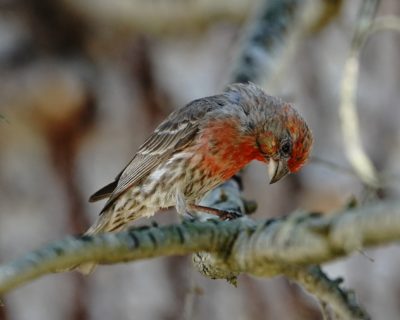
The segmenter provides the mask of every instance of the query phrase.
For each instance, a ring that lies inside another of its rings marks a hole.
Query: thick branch
[[[213,252],[219,259],[215,264],[216,268],[237,272],[244,272],[259,276],[274,276],[280,274],[291,275],[302,268],[341,257],[365,247],[385,244],[400,239],[400,202],[386,202],[344,212],[336,215],[326,216],[304,213],[298,213],[286,218],[256,223],[246,218],[226,222],[214,220],[185,222],[180,225],[161,227],[138,228],[117,234],[105,234],[92,237],[70,237],[33,252],[15,261],[0,267],[0,293],[4,293],[31,280],[52,272],[74,265],[92,261],[101,264],[115,263],[168,255],[178,255],[202,251]]]
[[[225,232],[219,235],[217,225],[212,222],[204,223],[198,222],[194,223],[185,222],[181,225],[165,227],[146,227],[134,228],[129,231],[120,233],[111,233],[94,236],[70,237],[33,252],[14,262],[0,267],[0,292],[4,292],[28,281],[48,273],[57,272],[74,265],[92,261],[106,264],[130,261],[166,255],[186,254],[200,250],[209,250],[213,251],[224,245],[224,241],[233,229],[239,228],[238,224],[228,226]]]

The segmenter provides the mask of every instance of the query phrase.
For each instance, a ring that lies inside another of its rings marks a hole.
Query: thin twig
[[[364,0],[360,10],[359,18],[353,38],[350,52],[345,64],[341,86],[341,101],[339,109],[345,151],[348,158],[355,171],[364,183],[375,188],[380,186],[381,182],[377,172],[374,166],[364,150],[361,140],[359,124],[356,108],[356,97],[357,81],[359,73],[359,54],[368,36],[368,31],[372,24],[379,2],[378,0]]]

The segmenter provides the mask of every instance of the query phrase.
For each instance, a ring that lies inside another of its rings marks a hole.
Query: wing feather
[[[138,185],[159,165],[170,158],[173,154],[189,145],[195,138],[201,126],[201,121],[197,121],[204,117],[206,113],[223,106],[220,99],[215,96],[211,98],[206,98],[195,100],[183,108],[179,109],[174,112],[163,122],[158,126],[154,132],[142,145],[134,157],[110,185],[115,185],[115,189],[110,193],[110,188],[102,188],[90,198],[94,201],[110,196],[102,212],[103,212],[123,193],[131,186]],[[108,194],[101,192],[104,189]]]

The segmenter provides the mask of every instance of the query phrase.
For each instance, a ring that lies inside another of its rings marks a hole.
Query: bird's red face
[[[312,146],[313,141],[312,134],[306,123],[296,111],[288,104],[283,107],[281,111],[277,116],[279,120],[267,125],[266,131],[260,134],[257,141],[260,152],[263,156],[265,161],[269,164],[268,172],[271,184],[277,182],[289,173],[297,172],[306,162],[309,156]]]

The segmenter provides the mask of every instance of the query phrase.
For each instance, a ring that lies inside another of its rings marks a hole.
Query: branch
[[[368,31],[368,36],[370,36],[376,32],[381,31],[387,30],[400,32],[400,17],[396,16],[392,16],[388,15],[389,16],[385,16],[377,18],[373,23]]]
[[[203,251],[214,254],[216,258],[214,267],[224,275],[228,273],[248,273],[256,276],[269,277],[284,274],[299,281],[311,291],[321,291],[315,277],[304,271],[306,267],[325,262],[356,252],[365,247],[381,245],[400,239],[400,202],[386,202],[346,211],[336,215],[324,216],[307,213],[295,213],[283,219],[269,220],[257,223],[246,218],[226,222],[216,220],[184,222],[180,225],[157,227],[136,228],[116,234],[104,234],[96,236],[70,237],[33,252],[15,261],[0,267],[0,293],[5,293],[16,287],[46,274],[70,267],[72,265],[93,262],[104,264],[116,263],[169,255],[179,255]],[[327,287],[320,299],[324,299],[328,295],[335,295]]]
[[[341,101],[339,113],[341,118],[342,131],[345,139],[345,147],[346,153],[352,165],[352,169],[343,167],[328,160],[313,156],[310,162],[322,164],[336,171],[355,176],[360,177],[362,181],[374,187],[379,183],[391,181],[400,178],[392,173],[387,172],[378,176],[374,167],[362,148],[361,140],[359,132],[358,116],[356,110],[356,101],[357,79],[359,71],[359,57],[363,44],[373,35],[378,32],[385,31],[393,31],[400,32],[400,18],[396,16],[389,16],[379,17],[369,23],[368,28],[365,27],[354,35],[353,47],[345,66],[345,70],[342,82],[342,86]],[[368,18],[371,19],[371,11]],[[366,14],[359,14],[363,16]]]
[[[324,320],[332,319],[330,307],[334,314],[340,317],[339,319],[370,319],[369,315],[358,305],[353,292],[344,289],[339,286],[344,281],[340,278],[333,281],[329,279],[325,273],[317,266],[305,269],[295,270],[291,277],[301,284],[305,289],[319,298]]]
[[[248,26],[245,31],[241,41],[241,46],[231,78],[231,82],[246,82],[251,81],[257,83],[263,82],[264,79],[273,77],[276,72],[276,62],[279,62],[282,55],[285,51],[285,45],[301,10],[303,1],[299,0],[274,0],[270,1],[260,0],[258,5]]]
[[[320,29],[332,19],[340,8],[340,1],[281,0],[261,0],[255,11],[253,19],[246,29],[242,38],[242,47],[238,54],[237,62],[231,78],[233,82],[244,82],[251,81],[257,83],[261,86],[267,88],[269,93],[273,93],[280,89],[284,89],[285,85],[283,77],[296,51],[301,45],[306,37],[313,31]]]
[[[93,24],[108,25],[114,26],[114,30],[124,30],[122,33],[126,34],[126,30],[139,33],[144,32],[148,34],[159,35],[163,36],[168,33],[173,34],[181,34],[182,30],[193,32],[201,32],[209,24],[223,20],[241,22],[245,19],[250,7],[254,4],[254,1],[244,0],[218,0],[175,1],[167,0],[157,1],[135,0],[96,1],[95,6],[92,1],[70,0],[62,0],[64,4],[69,6]]]
[[[360,10],[359,19],[357,27],[354,34],[351,48],[348,59],[346,60],[344,74],[342,79],[341,94],[341,102],[339,111],[342,127],[342,131],[345,142],[345,150],[348,158],[355,171],[364,183],[375,188],[381,186],[383,182],[386,182],[394,176],[387,176],[379,175],[363,148],[361,140],[358,118],[356,108],[356,100],[357,80],[359,72],[359,57],[364,45],[371,36],[378,32],[387,30],[400,32],[400,18],[396,16],[388,16],[380,17],[374,20],[373,19],[380,0],[365,0]]]
[[[344,141],[345,152],[349,161],[360,178],[364,183],[375,188],[381,184],[377,171],[369,158],[363,148],[360,135],[360,131],[356,107],[356,96],[357,82],[359,71],[359,55],[365,42],[380,0],[364,0],[361,7],[357,26],[353,38],[349,56],[346,61],[341,86],[341,101],[339,109],[339,113]]]

